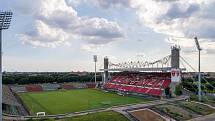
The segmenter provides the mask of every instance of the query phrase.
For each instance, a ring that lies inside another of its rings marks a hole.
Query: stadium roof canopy
[[[100,71],[111,71],[109,72],[113,71],[112,72],[116,71],[117,72],[128,71],[132,71],[147,72],[167,72],[171,71],[172,68],[170,67],[165,67],[161,68],[119,68],[105,69],[100,69]],[[187,70],[184,68],[183,68],[179,68],[183,71]]]

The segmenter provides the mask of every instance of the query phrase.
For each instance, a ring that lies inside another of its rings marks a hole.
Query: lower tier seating
[[[156,96],[161,96],[164,91],[165,88],[169,87],[171,80],[169,74],[167,74],[157,73],[151,74],[153,73],[147,74],[141,74],[135,73],[137,74],[130,73],[132,74],[127,73],[127,74],[120,75],[118,76],[114,76],[113,79],[108,82],[104,85],[104,89],[108,89],[118,91],[129,92],[145,94]]]
[[[67,90],[74,89],[74,86],[73,85],[68,83],[69,84],[62,84],[61,86],[62,88]]]
[[[41,85],[26,85],[25,87],[28,92],[36,92],[43,91],[43,89]]]

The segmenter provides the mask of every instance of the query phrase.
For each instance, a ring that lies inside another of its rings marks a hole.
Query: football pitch
[[[117,105],[122,105],[127,104],[144,102],[149,101],[146,99],[137,97],[125,96],[121,96],[114,93],[99,91],[101,90],[91,89],[78,89],[74,90],[56,91],[39,92],[33,93],[19,93],[19,94],[23,101],[31,112],[32,114],[36,114],[38,112],[45,112],[48,114],[60,114],[74,112],[88,110],[90,109],[103,108],[109,107]]]
[[[121,114],[117,112],[111,111],[106,111],[102,112],[99,112],[85,115],[81,116],[77,116],[69,118],[57,119],[43,119],[42,121],[129,121],[129,119],[128,119],[124,116]],[[42,120],[32,120],[35,121],[40,121]]]

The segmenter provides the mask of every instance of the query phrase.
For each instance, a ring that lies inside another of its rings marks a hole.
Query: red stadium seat
[[[161,96],[163,91],[163,89],[167,88],[170,84],[171,83],[170,74],[166,73],[147,73],[143,74],[139,73],[120,73],[122,74],[113,77],[112,80],[104,85],[104,88],[117,90],[122,91],[126,91],[138,93],[145,94],[147,94],[155,96]]]
[[[43,91],[43,89],[41,85],[26,85],[25,87],[28,92],[38,92]]]
[[[73,85],[71,84],[64,84],[60,86],[62,87],[62,88],[67,90],[74,89]]]
[[[160,96],[162,94],[162,90],[158,89],[151,89],[148,93],[155,96]]]

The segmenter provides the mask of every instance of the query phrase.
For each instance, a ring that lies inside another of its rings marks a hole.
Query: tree
[[[182,95],[182,85],[180,84],[176,86],[175,89],[175,93],[177,96]]]
[[[170,97],[170,87],[169,87],[165,88],[164,92],[165,90],[165,95],[169,97]]]
[[[14,84],[15,83],[15,79],[10,77],[7,77],[3,76],[3,84]]]

